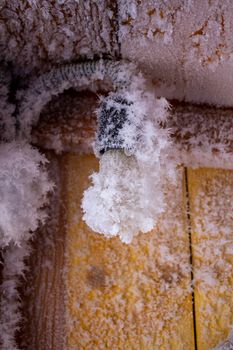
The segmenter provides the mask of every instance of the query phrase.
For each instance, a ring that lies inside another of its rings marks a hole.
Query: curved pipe
[[[47,73],[43,74],[30,82],[28,88],[18,94],[18,99],[20,100],[18,117],[20,128],[20,136],[25,136],[28,138],[30,135],[32,125],[36,124],[39,118],[40,113],[44,106],[55,96],[72,87],[82,89],[94,82],[100,80],[112,83],[114,90],[120,90],[130,85],[132,73],[135,72],[135,67],[133,64],[120,61],[100,60],[81,63],[64,65],[53,69]]]

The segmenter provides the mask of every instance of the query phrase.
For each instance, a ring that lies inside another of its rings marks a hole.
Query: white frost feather
[[[34,231],[38,226],[39,222],[43,222],[46,216],[43,207],[47,200],[47,192],[52,189],[52,183],[48,180],[48,176],[44,166],[47,161],[46,158],[28,144],[14,141],[16,142],[2,144],[0,147],[0,231],[0,246],[5,246],[12,242],[20,245],[20,242],[30,237],[30,231]]]

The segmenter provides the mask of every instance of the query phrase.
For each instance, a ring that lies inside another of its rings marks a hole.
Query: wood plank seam
[[[188,178],[190,209],[191,214],[190,217],[192,238],[193,266],[193,270],[195,282],[195,311],[198,349],[203,350],[218,349],[219,344],[225,344],[224,342],[231,334],[232,330],[233,318],[232,307],[233,303],[232,294],[232,270],[233,242],[232,238],[233,230],[232,212],[233,204],[232,198],[233,180],[233,174],[231,170],[215,169],[206,167],[197,169],[188,168],[187,172]]]
[[[189,195],[188,174],[188,170],[186,166],[184,169],[185,190],[186,198],[186,204],[187,224],[187,233],[189,237],[190,260],[191,270],[190,274],[191,274],[192,294],[192,307],[193,317],[194,337],[194,342],[195,350],[198,350],[197,341],[196,319],[195,300],[195,287],[193,281],[194,281],[193,262],[192,240],[191,219],[190,204]]]

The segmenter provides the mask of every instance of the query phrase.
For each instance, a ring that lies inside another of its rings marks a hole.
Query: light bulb
[[[172,170],[174,165],[167,167],[166,159],[169,143],[167,131],[161,128],[159,122],[166,118],[167,102],[163,100],[155,99],[153,95],[148,92],[144,93],[144,87],[140,80],[131,90],[124,90],[110,93],[107,98],[102,98],[101,105],[97,112],[98,122],[98,129],[95,147],[96,154],[100,157],[100,165],[99,172],[92,175],[92,186],[84,192],[82,206],[84,213],[83,219],[91,229],[108,237],[117,236],[125,243],[130,243],[135,235],[141,232],[146,233],[154,227],[160,215],[164,210],[164,195],[163,188],[164,180]]]
[[[135,235],[141,232],[148,232],[153,228],[156,218],[161,212],[162,205],[159,205],[163,198],[154,198],[156,184],[154,178],[149,169],[143,168],[134,156],[127,156],[123,150],[111,150],[104,153],[100,160],[100,166],[99,173],[92,174],[92,186],[84,192],[82,207],[84,211],[84,219],[91,229],[106,236],[119,236],[123,242],[130,243]]]

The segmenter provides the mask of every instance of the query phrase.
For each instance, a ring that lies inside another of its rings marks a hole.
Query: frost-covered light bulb
[[[161,153],[167,146],[167,135],[160,130],[156,121],[151,121],[150,118],[143,119],[151,102],[143,104],[140,100],[140,94],[135,96],[125,94],[124,96],[114,93],[104,100],[99,111],[98,118],[99,125],[96,146],[97,153],[100,157],[100,165],[99,172],[92,175],[92,185],[84,193],[82,204],[84,214],[83,218],[90,228],[107,236],[119,236],[123,242],[128,243],[140,232],[149,232],[155,225],[159,215],[163,212],[164,208],[162,181],[165,175]],[[158,104],[153,106],[158,115],[166,109]]]
[[[103,234],[107,236],[114,236],[118,235],[124,243],[130,243],[135,235],[141,232],[148,232],[154,227],[155,211],[158,212],[158,208],[151,206],[151,190],[150,174],[146,174],[146,169],[142,169],[134,156],[128,156],[121,150],[109,150],[101,157],[99,173],[92,174],[93,185],[89,189],[85,191],[82,205],[85,213],[83,218],[91,228],[95,231]]]

